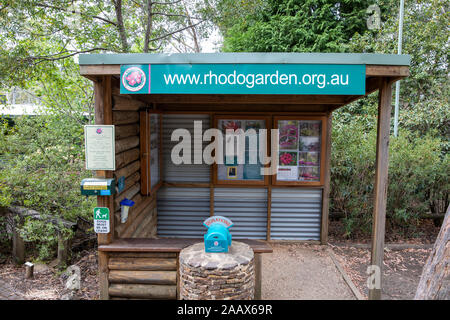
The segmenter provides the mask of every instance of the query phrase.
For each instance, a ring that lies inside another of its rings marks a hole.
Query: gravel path
[[[326,300],[330,299],[349,300],[355,299],[355,297],[343,279],[327,251],[327,246],[314,245],[310,244],[286,244],[272,243],[273,250],[273,254],[262,254],[262,299],[285,300]]]

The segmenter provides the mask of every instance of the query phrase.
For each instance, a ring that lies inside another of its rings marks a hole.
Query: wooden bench
[[[178,298],[179,287],[178,254],[182,249],[195,243],[202,242],[203,239],[174,238],[168,239],[145,239],[127,238],[125,239],[118,239],[109,244],[99,245],[99,258],[105,259],[108,267],[100,270],[100,282],[100,289],[102,298],[118,299],[129,298],[149,298],[162,299]],[[238,239],[234,240],[248,244],[253,250],[255,254],[255,299],[261,299],[261,254],[273,252],[271,246],[264,241],[248,239]]]

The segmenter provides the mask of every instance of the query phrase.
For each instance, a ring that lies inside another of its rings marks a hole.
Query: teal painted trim
[[[411,61],[411,55],[382,54],[360,53],[204,53],[182,54],[177,53],[171,54],[154,54],[132,53],[130,54],[80,54],[79,59],[79,65],[100,65],[104,64],[109,65],[136,64],[355,64],[378,65],[396,65],[409,66]]]

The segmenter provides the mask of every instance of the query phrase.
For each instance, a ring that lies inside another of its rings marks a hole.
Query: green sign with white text
[[[120,92],[124,94],[270,94],[325,95],[365,95],[365,65],[317,64],[155,64],[153,65],[121,65],[121,75]]]
[[[109,233],[110,231],[110,212],[109,208],[105,207],[97,207],[95,208],[94,209],[94,231],[97,233]]]

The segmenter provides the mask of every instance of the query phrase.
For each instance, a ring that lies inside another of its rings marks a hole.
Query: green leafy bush
[[[441,153],[442,140],[429,134],[421,136],[402,130],[397,138],[391,137],[389,156],[389,178],[387,208],[388,227],[393,228],[408,235],[414,234],[416,222],[420,214],[429,213],[433,207],[433,201],[441,199],[447,202],[450,189],[448,178],[448,169],[450,165],[450,155]],[[373,207],[373,201],[376,147],[376,128],[367,129],[365,122],[355,118],[354,121],[347,123],[337,122],[333,127],[331,179],[331,212],[344,212],[344,235],[348,237],[353,236],[357,230],[369,234],[371,230]],[[376,124],[376,119],[372,117],[372,122]]]
[[[82,179],[92,175],[84,169],[83,134],[83,126],[69,118],[50,114],[32,117],[24,117],[16,119],[16,124],[7,135],[3,134],[0,139],[0,150],[5,160],[0,171],[0,203],[2,207],[21,206],[38,211],[44,218],[51,219],[60,218],[75,222],[79,216],[90,220],[94,204],[92,199],[87,200],[80,195],[79,186]],[[30,219],[26,219],[20,231],[21,235],[25,241],[36,243],[40,260],[49,259],[55,252],[58,233],[54,225],[46,220],[42,221]],[[61,229],[66,238],[70,236],[70,230]]]

